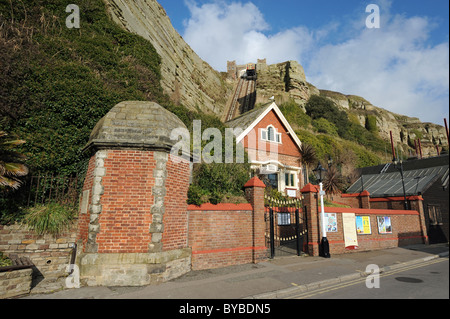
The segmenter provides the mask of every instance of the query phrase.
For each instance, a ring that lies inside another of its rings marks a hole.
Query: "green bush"
[[[81,29],[69,29],[65,27],[67,1],[59,0],[24,0],[21,5],[12,6],[7,2],[0,4],[0,25],[2,25],[2,37],[0,37],[0,59],[6,68],[0,75],[0,114],[6,119],[5,129],[27,141],[20,150],[28,156],[27,165],[35,172],[76,173],[85,170],[88,155],[81,152],[88,140],[91,131],[100,118],[106,114],[115,104],[125,100],[147,100],[156,101],[162,105],[170,104],[169,99],[163,93],[160,83],[160,57],[150,42],[137,35],[132,34],[122,29],[109,18],[104,2],[100,0],[81,0],[76,4],[80,7]]]
[[[5,254],[4,256],[2,252],[0,252],[0,267],[3,267],[12,266],[12,262]]]
[[[46,204],[38,204],[32,207],[27,208],[24,217],[23,223],[40,235],[49,234],[56,236],[69,229],[72,223],[73,217],[76,211],[75,208],[51,202]]]
[[[313,120],[312,125],[316,128],[319,133],[323,133],[328,134],[334,136],[338,136],[338,133],[335,125],[331,123],[327,120],[324,118],[321,118]]]

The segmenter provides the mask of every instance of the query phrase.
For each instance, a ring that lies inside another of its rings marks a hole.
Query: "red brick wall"
[[[345,209],[333,207],[326,207],[324,212],[336,213],[338,224],[338,232],[331,232],[327,233],[327,238],[330,244],[330,254],[338,254],[352,252],[352,250],[346,250],[344,242],[344,237],[342,219],[342,211],[347,212],[354,213],[358,216],[370,216],[371,234],[357,234],[358,244],[358,249],[355,251],[363,251],[397,247],[413,244],[424,243],[424,237],[421,230],[420,217],[419,213],[415,211],[384,210],[370,209]],[[378,230],[377,216],[388,216],[391,218],[392,234],[380,234]],[[313,243],[316,245],[319,243]]]
[[[250,204],[221,204],[217,205],[207,204],[200,206],[189,205],[188,209],[189,213],[189,245],[192,249],[192,270],[219,268],[232,265],[243,264],[252,262],[253,243],[252,232],[252,208]]]
[[[104,192],[101,198],[102,211],[99,219],[100,231],[97,235],[98,253],[114,253],[147,252],[151,237],[149,226],[152,221],[150,210],[153,203],[152,188],[154,184],[153,169],[156,167],[152,152],[129,150],[110,150],[104,164],[107,173],[102,180]]]
[[[164,227],[164,231],[162,239],[163,246],[163,250],[179,249],[187,247],[188,216],[187,209],[187,193],[189,186],[189,162],[177,162],[169,160],[166,165],[167,174],[166,185],[166,194],[164,203],[165,207],[165,213],[163,219]]]
[[[274,111],[272,110],[255,126],[254,131],[257,137],[257,144],[251,146],[255,146],[260,150],[266,150],[266,154],[262,158],[257,155],[257,151],[255,149],[249,148],[249,136],[247,135],[241,142],[248,153],[250,159],[260,161],[266,161],[268,158],[273,159],[273,154],[270,154],[271,148],[270,146],[273,142],[262,141],[261,136],[260,129],[266,129],[270,125],[275,126],[277,133],[281,133],[281,139],[282,143],[273,143],[278,145],[275,159],[285,165],[301,167],[301,154],[300,150],[295,142],[289,134],[287,128],[282,123]],[[303,169],[298,176],[297,186],[298,184],[300,190],[303,186]],[[300,192],[296,193],[299,197]]]
[[[285,128],[281,121],[278,117],[272,109],[254,128],[257,137],[258,145],[266,144],[266,150],[269,151],[270,149],[269,142],[261,140],[261,135],[259,129],[266,129],[270,125],[275,126],[277,133],[281,133],[281,139],[282,143],[279,145],[278,150],[279,154],[289,155],[299,158],[301,155],[300,151],[292,138],[288,133],[287,128]],[[247,136],[243,139],[244,147],[248,149],[248,138]],[[261,146],[260,149],[264,149]]]

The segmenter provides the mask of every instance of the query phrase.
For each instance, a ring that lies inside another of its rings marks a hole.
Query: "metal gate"
[[[298,256],[304,255],[307,250],[307,227],[306,212],[302,209],[301,200],[299,199],[278,200],[265,196],[265,203],[266,238],[266,247],[270,247],[270,258],[277,256],[297,255]]]

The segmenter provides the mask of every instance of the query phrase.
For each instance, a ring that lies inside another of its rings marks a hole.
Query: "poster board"
[[[356,228],[356,217],[354,213],[342,213],[343,225],[343,229],[345,248],[350,248],[350,247],[354,248],[358,246],[358,242]]]
[[[391,218],[387,216],[377,216],[378,230],[379,234],[392,234],[392,231]]]
[[[337,224],[337,217],[336,213],[325,213],[326,225],[326,229],[327,233],[333,232],[337,232],[338,231]]]
[[[370,216],[356,216],[356,226],[357,234],[361,235],[370,234],[371,234]]]

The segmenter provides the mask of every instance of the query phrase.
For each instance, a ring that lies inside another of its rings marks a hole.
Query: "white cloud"
[[[449,67],[449,42],[434,46],[425,45],[431,29],[431,23],[425,18],[418,17],[408,18],[400,16],[395,16],[380,29],[362,29],[358,36],[343,43],[324,46],[318,49],[317,53],[311,61],[307,70],[310,81],[319,87],[339,91],[346,94],[354,94],[362,96],[376,105],[397,113],[418,117],[423,121],[429,121],[441,124],[444,116],[448,117]]]
[[[220,71],[226,70],[226,60],[237,60],[238,64],[255,61],[259,58],[267,58],[268,63],[276,63],[291,60],[301,60],[302,55],[312,43],[312,36],[305,27],[297,27],[271,35],[266,35],[264,32],[269,30],[269,26],[265,21],[263,15],[253,3],[241,3],[237,2],[229,3],[218,1],[198,6],[194,1],[186,1],[192,16],[185,23],[185,30],[183,37],[196,53],[214,68]]]
[[[246,63],[261,58],[267,58],[268,64],[292,60],[297,60],[304,66],[306,75],[309,81],[319,88],[339,91],[345,94],[353,94],[362,96],[376,105],[397,113],[418,117],[423,121],[429,121],[442,124],[442,117],[448,117],[449,87],[449,41],[433,46],[429,45],[427,41],[434,26],[433,22],[425,17],[414,17],[394,16],[389,12],[390,0],[383,1],[380,29],[365,29],[366,13],[362,12],[360,17],[350,21],[331,22],[316,31],[300,25],[271,35],[269,26],[260,10],[252,3],[216,1],[201,5],[189,0],[187,4],[191,13],[190,19],[185,22],[184,38],[199,56],[220,72],[226,70],[226,60],[237,60],[238,64]]]

